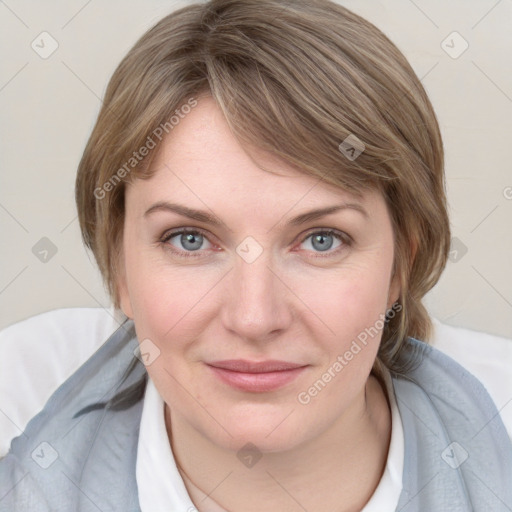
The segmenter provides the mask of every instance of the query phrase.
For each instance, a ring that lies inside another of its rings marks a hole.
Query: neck
[[[177,415],[172,414],[172,434],[170,411],[166,405],[166,424],[174,456],[188,491],[199,512],[215,510],[254,512],[260,511],[264,502],[265,509],[287,511],[335,510],[341,512],[359,511],[367,503],[377,486],[385,468],[391,433],[391,416],[384,388],[375,377],[370,376],[365,387],[347,412],[326,431],[309,441],[287,451],[267,453],[253,466],[248,468],[239,463],[235,452],[220,447],[212,442]]]

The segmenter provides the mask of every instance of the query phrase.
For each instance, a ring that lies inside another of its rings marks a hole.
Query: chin
[[[269,429],[257,430],[258,429],[242,429],[233,433],[233,437],[229,439],[227,443],[222,442],[227,440],[219,440],[223,448],[239,453],[239,452],[253,449],[258,452],[265,453],[275,453],[284,452],[295,449],[305,441],[299,433],[286,430],[280,433],[276,433],[268,435]]]
[[[266,411],[254,406],[245,409],[244,414],[228,413],[224,416],[226,420],[222,424],[225,429],[209,430],[210,425],[205,426],[204,434],[216,444],[225,449],[237,452],[248,445],[253,445],[262,453],[282,452],[293,449],[307,441],[309,437],[313,437],[313,431],[308,437],[307,423],[299,418],[297,412],[292,412],[294,407],[273,407],[273,411]],[[226,434],[227,429],[230,435]]]

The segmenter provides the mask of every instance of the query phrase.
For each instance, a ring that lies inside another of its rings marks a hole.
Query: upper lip
[[[227,370],[244,373],[263,373],[290,370],[306,366],[306,365],[277,360],[269,360],[258,362],[254,362],[240,359],[238,360],[231,360],[215,361],[207,364],[211,366]]]

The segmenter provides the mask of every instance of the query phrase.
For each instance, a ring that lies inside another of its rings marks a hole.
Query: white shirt
[[[191,499],[176,465],[166,430],[164,410],[164,402],[151,379],[149,378],[145,394],[138,445],[136,474],[141,512],[195,512],[197,509]],[[394,394],[390,375],[386,374],[386,390],[390,399],[392,428],[390,444],[385,471],[373,495],[361,512],[394,512],[397,506],[402,488],[402,480],[404,453],[404,436],[400,417]],[[226,512],[208,497],[204,507],[206,512]]]
[[[90,357],[115,330],[125,317],[116,315],[116,311],[99,308],[67,308],[44,313],[11,325],[0,332],[0,351],[10,356],[0,358],[0,458],[8,452],[11,440],[22,433],[29,420],[40,411],[52,393]],[[176,512],[196,512],[173,458],[165,427],[163,401],[151,381],[149,381],[143,408],[136,469],[140,503],[143,512],[171,511]],[[512,440],[512,340],[462,328],[449,326],[434,319],[435,334],[431,344],[460,363],[482,382],[495,402],[509,435]],[[385,472],[373,496],[363,512],[394,512],[401,489],[403,458],[403,431],[396,403],[387,383],[388,395],[391,400],[392,429],[391,440]]]

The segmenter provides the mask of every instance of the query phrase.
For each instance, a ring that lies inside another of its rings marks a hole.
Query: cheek
[[[386,254],[375,255],[366,261],[345,269],[339,274],[318,282],[317,291],[311,295],[311,308],[328,328],[322,327],[322,331],[328,335],[318,336],[318,330],[315,338],[322,347],[325,357],[321,366],[315,374],[315,378],[329,383],[314,401],[314,408],[335,401],[339,401],[342,395],[347,401],[356,394],[364,384],[372,367],[380,345],[389,289],[389,281],[393,257]],[[318,393],[315,387],[311,392]],[[315,386],[313,378],[310,385]],[[321,382],[319,389],[323,389]]]
[[[195,268],[191,266],[184,268],[173,267],[161,257],[155,257],[155,252],[141,250],[126,255],[128,288],[139,339],[149,338],[157,343],[165,343],[179,351],[181,341],[194,338],[204,322],[204,304],[219,278],[214,271],[207,271],[199,266]]]
[[[306,302],[314,314],[324,323],[331,335],[330,338],[342,344],[350,340],[364,330],[374,325],[381,315],[385,313],[388,298],[391,261],[375,262],[350,268],[344,268],[342,272],[336,273],[321,279],[316,279],[314,288],[307,284],[308,292],[304,289],[301,296],[307,297]]]
[[[325,357],[322,364],[311,379],[308,387],[304,388],[298,399],[301,404],[312,402],[309,411],[313,414],[316,410],[320,416],[326,407],[333,407],[332,414],[339,414],[363,387],[373,366],[381,340],[384,323],[384,316],[387,304],[388,282],[387,272],[383,277],[381,272],[374,273],[368,271],[359,273],[354,272],[350,277],[324,287],[325,294],[317,294],[317,306],[321,320],[329,327],[329,336],[316,336],[317,343],[321,344]],[[308,402],[301,401],[305,394]],[[326,300],[326,295],[330,296],[332,300]]]

